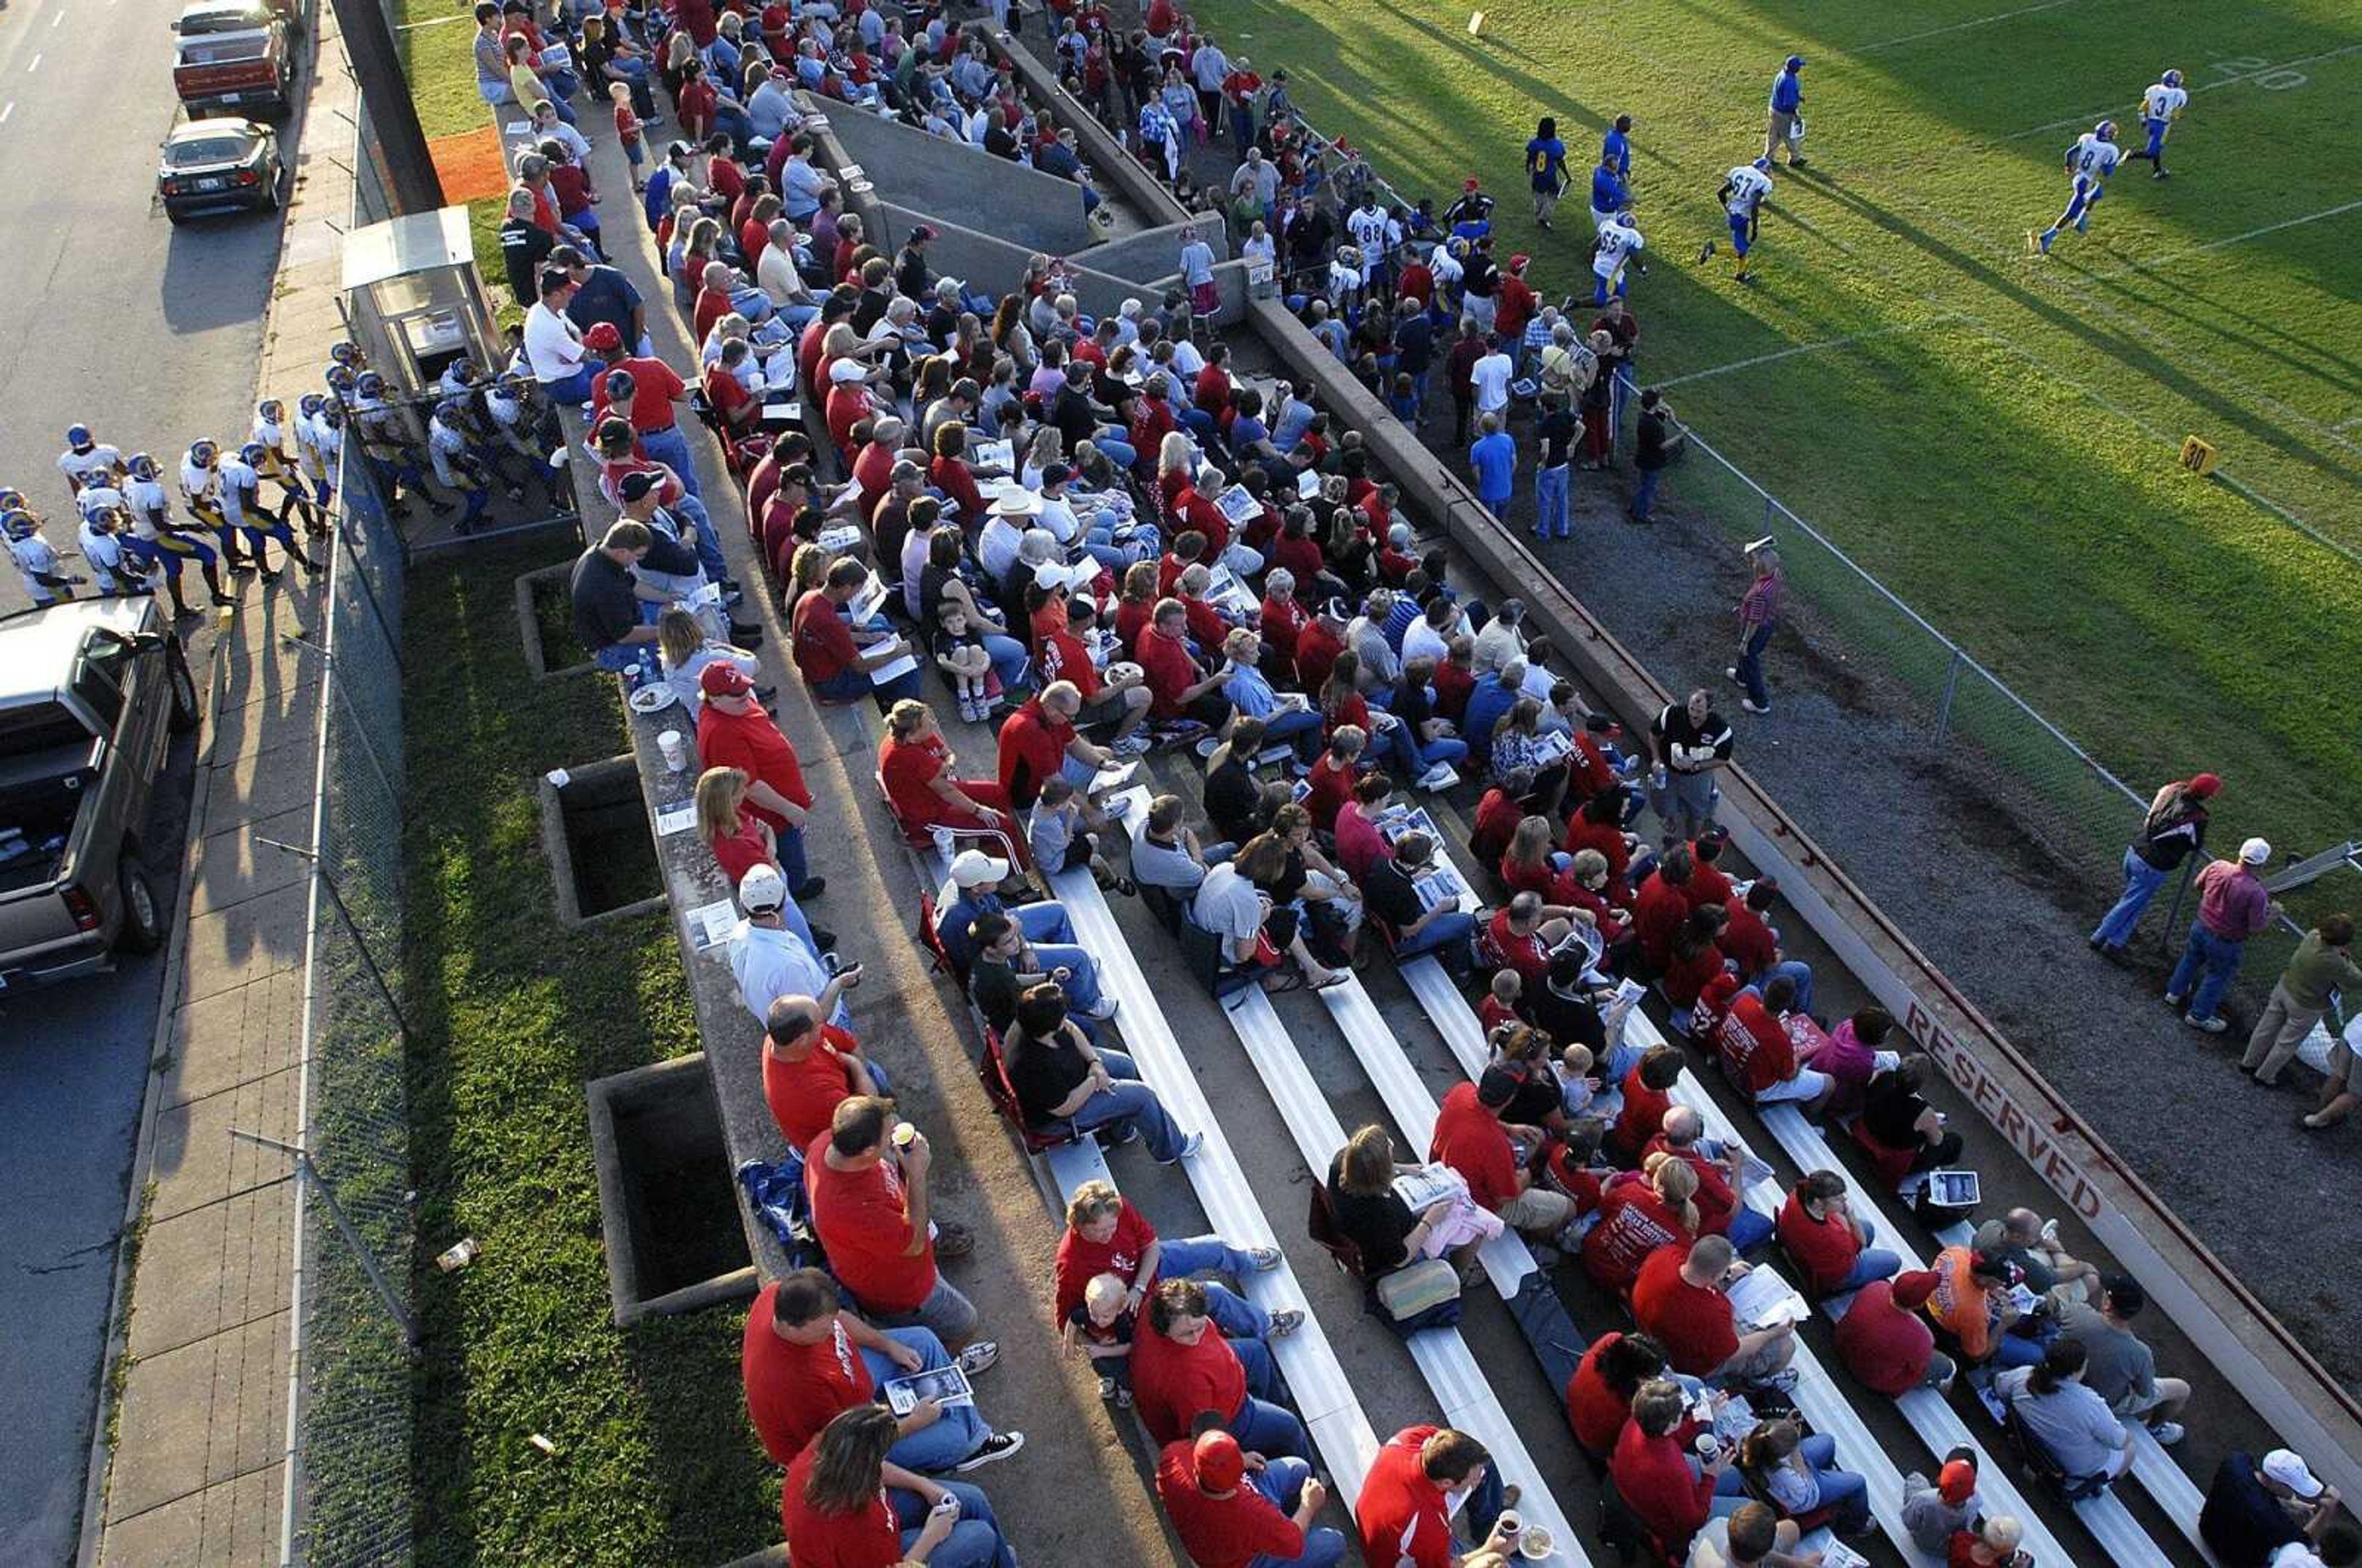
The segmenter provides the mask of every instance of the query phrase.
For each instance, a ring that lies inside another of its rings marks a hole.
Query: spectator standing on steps
[[[1740,641],[1738,661],[1726,674],[1745,688],[1742,707],[1750,713],[1767,714],[1771,708],[1763,671],[1763,655],[1777,625],[1785,587],[1779,557],[1768,537],[1751,543],[1746,554],[1755,574],[1738,608]]]
[[[2221,779],[2213,773],[2202,773],[2164,786],[2154,798],[2138,835],[2125,853],[2125,892],[2087,940],[2092,949],[2113,961],[2123,962],[2125,946],[2150,900],[2191,852],[2203,847],[2211,801],[2221,789]]]
[[[1651,388],[1641,393],[1635,451],[1635,466],[1639,477],[1631,500],[1629,516],[1633,523],[1646,525],[1653,522],[1652,508],[1663,470],[1672,461],[1688,435],[1657,389]]]
[[[2182,1012],[2184,1023],[2209,1033],[2222,1033],[2229,1025],[2215,1010],[2238,968],[2246,941],[2263,930],[2279,912],[2257,872],[2271,859],[2271,845],[2259,836],[2243,842],[2236,863],[2213,861],[2200,871],[2194,882],[2201,900],[2184,949],[2164,993],[2166,1003]]]
[[[1733,731],[1712,707],[1710,694],[1703,687],[1690,692],[1684,703],[1666,705],[1650,723],[1650,737],[1654,756],[1651,802],[1661,823],[1664,847],[1699,838],[1713,825],[1719,790],[1713,775],[1730,765],[1734,744]]]
[[[2274,988],[2267,1006],[2252,1032],[2240,1067],[2266,1088],[2277,1085],[2281,1071],[2328,1010],[2332,991],[2362,1003],[2362,968],[2357,968],[2351,955],[2356,926],[2351,915],[2331,914],[2303,938]]]

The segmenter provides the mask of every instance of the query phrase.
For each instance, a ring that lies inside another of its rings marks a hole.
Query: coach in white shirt
[[[524,350],[534,375],[554,403],[579,403],[590,401],[593,376],[580,330],[565,314],[576,286],[564,267],[546,267],[540,277],[540,301],[527,312],[524,324]]]

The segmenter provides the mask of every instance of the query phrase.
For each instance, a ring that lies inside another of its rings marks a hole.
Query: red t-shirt
[[[728,426],[734,428],[745,422],[741,411],[757,405],[755,396],[734,374],[717,362],[706,373],[703,379],[703,389],[708,401]]]
[[[1694,1006],[1708,983],[1724,971],[1726,960],[1718,945],[1708,944],[1697,953],[1687,957],[1674,955],[1660,979],[1660,986],[1668,1001],[1676,1009],[1685,1010]]]
[[[742,1343],[742,1378],[750,1417],[767,1454],[776,1464],[789,1465],[836,1414],[872,1401],[874,1380],[838,1320],[833,1322],[831,1337],[812,1345],[793,1344],[780,1338],[772,1329],[776,1281],[760,1290],[748,1315]]]
[[[1231,381],[1228,373],[1220,366],[1209,363],[1198,373],[1193,389],[1193,402],[1198,408],[1209,414],[1219,414],[1226,406],[1231,390]]]
[[[1632,1313],[1640,1330],[1657,1338],[1666,1350],[1669,1364],[1679,1371],[1700,1378],[1711,1375],[1738,1351],[1731,1305],[1717,1288],[1694,1286],[1681,1275],[1687,1246],[1676,1243],[1659,1247],[1644,1262],[1632,1287]]]
[[[1297,636],[1296,660],[1298,679],[1302,689],[1308,692],[1317,692],[1326,686],[1337,658],[1343,651],[1344,646],[1341,638],[1317,619],[1307,624]]]
[[[1439,1106],[1429,1158],[1449,1165],[1466,1180],[1473,1198],[1487,1209],[1496,1212],[1518,1196],[1515,1148],[1496,1114],[1478,1102],[1475,1084],[1464,1081],[1452,1087]]]
[[[1694,862],[1692,876],[1683,889],[1693,911],[1710,905],[1721,906],[1729,902],[1733,892],[1732,880],[1715,865],[1701,858]],[[1692,851],[1695,854],[1695,841],[1692,841]]]
[[[710,703],[702,707],[698,722],[697,748],[702,767],[735,767],[745,771],[753,781],[765,783],[791,803],[808,812],[812,798],[803,780],[796,753],[769,714],[758,706],[751,705],[744,714],[727,715]],[[789,825],[785,816],[751,802],[745,808],[778,832]]]
[[[930,787],[933,780],[946,770],[950,755],[947,744],[939,734],[921,742],[889,737],[880,745],[878,768],[894,812],[899,821],[914,824],[931,823],[942,818],[949,809],[942,796]]]
[[[1641,1080],[1639,1063],[1628,1070],[1621,1086],[1623,1107],[1606,1141],[1612,1153],[1637,1165],[1641,1150],[1661,1132],[1663,1118],[1672,1106],[1670,1092],[1651,1088]]]
[[[1568,823],[1561,847],[1571,856],[1586,847],[1597,850],[1607,862],[1609,878],[1606,890],[1613,900],[1629,906],[1632,895],[1625,878],[1629,860],[1629,846],[1625,843],[1623,832],[1615,823],[1597,823],[1579,811]]]
[[[1764,974],[1777,961],[1778,944],[1770,926],[1740,899],[1734,897],[1725,903],[1729,922],[1716,939],[1718,947],[1737,965],[1741,975],[1749,978]]]
[[[1457,724],[1462,721],[1474,682],[1473,671],[1446,660],[1438,664],[1432,682],[1435,714]]]
[[[948,513],[952,520],[979,527],[987,515],[988,508],[969,466],[963,459],[938,456],[932,459],[929,468],[929,481],[946,497]]]
[[[1135,657],[1142,670],[1153,699],[1152,712],[1155,717],[1168,719],[1182,716],[1185,692],[1201,679],[1181,639],[1160,633],[1153,624],[1139,638]]]
[[[1736,998],[1715,1039],[1724,1067],[1752,1096],[1795,1076],[1796,1068],[1793,1045],[1782,1022],[1771,1015],[1756,994],[1747,993]]]
[[[998,778],[1018,810],[1029,809],[1039,797],[1042,783],[1061,772],[1066,749],[1076,736],[1074,725],[1052,716],[1037,697],[1030,699],[1003,723],[998,740]]]
[[[1063,1324],[1082,1302],[1089,1279],[1100,1274],[1113,1274],[1129,1285],[1135,1281],[1146,1251],[1157,1240],[1154,1229],[1127,1199],[1121,1199],[1114,1231],[1106,1242],[1092,1242],[1070,1226],[1062,1236],[1055,1257],[1055,1297],[1054,1321]]]
[[[815,684],[834,679],[859,665],[860,655],[849,627],[836,604],[824,593],[818,591],[806,592],[797,603],[792,618],[792,647],[794,662],[808,683]]]
[[[1661,971],[1671,963],[1672,938],[1691,911],[1683,889],[1666,880],[1661,872],[1652,872],[1639,889],[1636,903],[1635,925],[1644,952],[1651,966]]]
[[[718,289],[703,285],[701,281],[694,300],[692,320],[694,341],[701,345],[705,342],[716,322],[734,309],[733,298],[727,288]]]
[[[914,1254],[904,1253],[911,1237],[905,1188],[898,1167],[889,1159],[861,1171],[834,1170],[826,1163],[827,1137],[823,1134],[806,1149],[806,1182],[815,1231],[838,1279],[866,1309],[881,1312],[913,1312],[934,1288],[937,1273],[932,1241]]]
[[[1630,1397],[1618,1395],[1598,1368],[1604,1353],[1624,1338],[1622,1332],[1609,1332],[1594,1341],[1583,1356],[1564,1392],[1570,1423],[1581,1445],[1595,1457],[1606,1459],[1611,1452],[1630,1415]]]
[[[1340,810],[1351,797],[1357,777],[1354,764],[1338,762],[1331,755],[1324,754],[1312,767],[1305,780],[1308,789],[1301,802],[1309,812],[1315,827],[1332,834]]]
[[[1693,1471],[1683,1436],[1687,1424],[1662,1437],[1648,1438],[1637,1423],[1629,1423],[1619,1437],[1610,1462],[1610,1474],[1620,1495],[1675,1562],[1683,1560],[1691,1539],[1709,1516],[1715,1480]]]
[[[791,1061],[767,1048],[762,1054],[762,1077],[765,1100],[784,1137],[795,1148],[805,1149],[828,1130],[836,1106],[853,1092],[851,1069],[846,1058],[858,1051],[854,1038],[834,1025],[822,1024],[820,1041],[801,1061]]]
[[[865,517],[873,516],[877,502],[890,490],[893,467],[899,459],[897,448],[889,443],[873,440],[857,453],[852,468],[852,477],[859,487],[858,514]]]
[[[1860,1290],[1834,1331],[1840,1359],[1855,1378],[1874,1391],[1895,1397],[1919,1386],[1925,1379],[1935,1345],[1931,1328],[1918,1313],[1904,1310],[1893,1301],[1892,1281],[1877,1279]]]
[[[1807,1212],[1799,1196],[1791,1192],[1776,1218],[1776,1231],[1782,1243],[1803,1275],[1808,1291],[1818,1296],[1837,1289],[1848,1276],[1860,1251],[1860,1244],[1850,1225],[1841,1217],[1831,1213],[1816,1220]]]
[[[1156,1331],[1144,1312],[1138,1324],[1131,1358],[1135,1403],[1143,1424],[1160,1445],[1187,1438],[1192,1421],[1202,1412],[1213,1410],[1227,1423],[1243,1406],[1247,1393],[1243,1365],[1219,1329],[1209,1320],[1197,1344],[1186,1347]]]
[[[1373,1461],[1354,1506],[1355,1526],[1367,1568],[1395,1568],[1406,1562],[1417,1568],[1449,1568],[1453,1551],[1447,1495],[1424,1471],[1420,1450],[1440,1429],[1433,1424],[1406,1428],[1388,1440]]]
[[[711,83],[701,78],[683,84],[675,98],[682,128],[695,140],[701,140],[712,129],[712,117],[718,105],[718,93]]]
[[[1114,625],[1118,639],[1127,657],[1136,658],[1138,643],[1150,625],[1153,611],[1153,602],[1121,599],[1116,605]]]
[[[734,889],[747,871],[757,864],[772,864],[757,823],[749,808],[741,805],[734,831],[712,840],[711,849],[731,887]]]
[[[1642,1172],[1623,1172],[1609,1180],[1603,1192],[1598,1220],[1584,1239],[1583,1256],[1586,1271],[1602,1287],[1619,1292],[1628,1289],[1649,1255],[1659,1248],[1694,1239],[1681,1223],[1680,1217],[1659,1197]]]
[[[1242,1481],[1229,1496],[1215,1498],[1200,1489],[1194,1475],[1193,1441],[1185,1439],[1166,1445],[1159,1456],[1155,1478],[1157,1492],[1189,1557],[1198,1568],[1243,1568],[1260,1555],[1291,1560],[1304,1553],[1304,1530],[1252,1485]]]
[[[804,1501],[816,1449],[808,1446],[788,1469],[782,1494],[781,1517],[783,1535],[797,1568],[890,1568],[903,1560],[899,1526],[883,1486],[864,1507],[851,1514],[824,1513]]]
[[[1082,640],[1064,626],[1041,637],[1038,657],[1042,680],[1044,685],[1062,679],[1071,682],[1087,703],[1097,697],[1104,684]]]
[[[665,360],[654,358],[627,357],[595,373],[592,387],[592,403],[604,406],[606,378],[615,370],[626,370],[633,379],[634,395],[628,409],[622,411],[636,433],[657,432],[676,424],[676,412],[673,401],[686,391],[686,382]]]
[[[1488,939],[1505,966],[1515,970],[1528,988],[1544,983],[1551,960],[1539,935],[1539,927],[1521,935],[1511,930],[1511,912],[1506,905],[1494,912],[1487,928]]]
[[[840,453],[850,453],[854,425],[875,413],[875,404],[863,382],[852,381],[832,383],[824,401],[825,422],[833,442]]]

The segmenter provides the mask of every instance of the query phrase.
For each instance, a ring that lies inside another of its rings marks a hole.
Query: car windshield
[[[178,24],[179,31],[184,36],[201,34],[258,29],[269,26],[270,12],[266,6],[215,8],[192,11],[183,15]]]
[[[195,138],[169,144],[166,152],[166,161],[175,167],[194,167],[237,160],[245,155],[247,144],[243,138],[229,135]]]

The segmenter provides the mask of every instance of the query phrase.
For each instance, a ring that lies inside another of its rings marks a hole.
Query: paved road
[[[232,217],[176,228],[150,205],[156,146],[172,119],[171,0],[17,0],[0,12],[0,190],[7,190],[13,221],[0,226],[0,475],[57,519],[72,515],[55,458],[69,423],[88,421],[103,439],[171,461],[198,436],[244,436],[279,231],[270,220]],[[71,989],[0,1002],[0,1562],[45,1565],[68,1560],[77,1520],[118,1224],[162,978],[158,958]],[[150,842],[178,847],[186,819],[192,746],[182,743]],[[14,571],[0,571],[0,613],[27,602]],[[178,889],[159,883],[168,908],[180,907]]]

